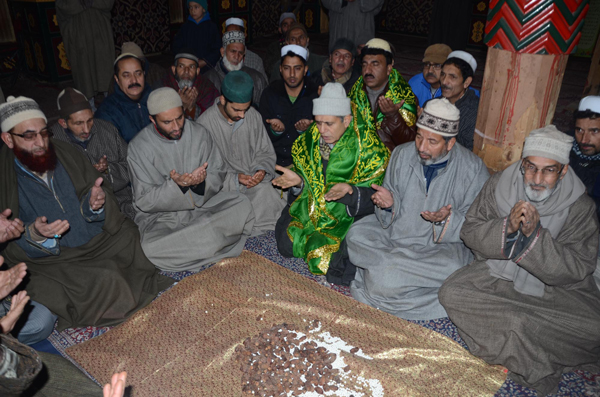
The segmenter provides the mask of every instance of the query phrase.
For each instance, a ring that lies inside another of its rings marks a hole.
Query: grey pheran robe
[[[272,186],[271,181],[276,175],[275,171],[276,155],[271,141],[265,129],[260,113],[250,106],[244,118],[230,126],[219,108],[217,99],[214,105],[205,111],[197,121],[207,129],[224,159],[226,174],[223,190],[239,192],[247,196],[251,201],[255,215],[254,233],[258,233],[269,230],[273,230],[286,201],[281,198],[279,191]],[[254,175],[258,170],[265,170],[266,174],[262,182],[255,187],[249,188],[239,183],[238,174]]]
[[[375,37],[375,17],[381,10],[384,4],[384,0],[356,0],[348,3],[344,6],[342,0],[322,0],[323,6],[329,10],[329,16],[330,20],[329,25],[330,35],[329,48],[331,49],[336,40],[340,38],[345,38],[349,39],[357,46],[361,44],[366,44],[367,41]]]
[[[393,195],[394,200],[393,213],[376,208],[376,213],[354,224],[346,238],[351,262],[358,267],[355,279],[351,285],[352,296],[362,302],[402,318],[421,320],[446,317],[446,312],[437,299],[438,289],[449,275],[472,260],[472,254],[460,239],[459,234],[468,209],[489,176],[487,169],[479,158],[459,144],[455,144],[450,152],[447,166],[432,180],[427,194],[423,167],[419,161],[414,142],[408,142],[393,151],[383,184]],[[421,211],[437,211],[448,204],[452,204],[452,214],[448,223],[442,226],[435,226],[421,217]],[[435,228],[437,241],[433,235]]]
[[[600,293],[592,277],[596,264],[598,245],[598,229],[593,200],[584,193],[571,207],[567,219],[556,239],[542,226],[538,237],[532,239],[522,252],[515,255],[519,265],[546,284],[543,297],[537,297],[516,292],[513,282],[491,276],[487,259],[507,260],[504,255],[506,219],[500,216],[494,193],[501,173],[496,173],[486,184],[468,212],[461,233],[464,243],[474,251],[475,261],[450,276],[440,290],[439,298],[472,353],[492,364],[501,364],[511,371],[509,376],[519,383],[538,389],[544,396],[557,388],[564,368],[600,362]],[[586,368],[592,371],[600,370],[597,366]]]
[[[238,193],[221,191],[225,177],[224,166],[220,153],[206,129],[192,121],[186,120],[181,138],[177,141],[167,139],[158,134],[153,124],[149,124],[129,143],[128,158],[134,195],[135,221],[140,229],[143,250],[149,259],[160,269],[172,271],[196,270],[202,265],[240,254],[254,224],[254,215],[250,201]],[[206,162],[208,163],[204,195],[199,195],[190,190],[184,193],[170,177],[170,170],[180,173],[191,172]]]

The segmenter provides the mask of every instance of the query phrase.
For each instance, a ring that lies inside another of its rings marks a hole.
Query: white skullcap
[[[473,56],[467,52],[458,50],[459,51],[453,51],[448,55],[447,59],[452,58],[458,58],[463,60],[469,64],[473,70],[473,72],[475,72],[477,67],[477,63]]]
[[[342,84],[331,82],[325,85],[322,89],[321,94],[318,98],[313,99],[313,115],[316,116],[320,115],[335,116],[346,116],[351,114],[351,100],[347,96],[346,92]]]
[[[31,119],[40,118],[47,122],[47,118],[41,110],[39,106],[33,99],[22,96],[16,98],[13,96],[9,96],[6,103],[0,104],[0,128],[3,132],[7,132],[20,123]]]
[[[392,53],[391,47],[389,43],[389,42],[386,41],[382,39],[377,38],[373,38],[366,43],[365,46],[371,49],[379,49]]]
[[[141,61],[139,57],[135,54],[134,53],[130,53],[124,52],[126,53],[121,53],[115,60],[113,64],[114,65],[115,65],[123,58],[127,56],[131,56]]]
[[[243,28],[245,27],[244,21],[240,18],[237,18],[234,17],[227,19],[225,23],[226,23],[226,27],[230,26],[231,25],[235,25],[239,26]]]
[[[178,93],[173,88],[167,87],[163,87],[155,90],[149,95],[147,103],[147,107],[150,115],[154,116],[160,113],[179,107],[183,106],[181,98]]]
[[[587,96],[580,101],[579,105],[578,110],[581,111],[589,110],[595,113],[599,113],[600,115],[600,96]]]
[[[286,55],[290,51],[295,54],[301,57],[306,61],[308,54],[306,49],[298,45],[290,44],[292,45],[287,45],[282,47],[281,51],[281,55],[282,57]]]
[[[460,113],[459,109],[445,98],[438,98],[427,101],[423,110],[416,123],[417,127],[445,137],[453,137],[457,135],[459,130],[459,125]]]
[[[537,156],[555,160],[562,164],[568,164],[570,152],[573,146],[573,138],[560,131],[553,125],[549,125],[545,127],[531,131],[529,135],[525,140],[522,157]]]

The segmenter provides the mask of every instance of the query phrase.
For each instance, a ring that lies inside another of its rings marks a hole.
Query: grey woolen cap
[[[313,99],[313,115],[346,116],[351,114],[351,103],[342,84],[331,82],[325,85],[322,89],[321,94],[318,98]]]
[[[179,107],[183,107],[182,101],[177,91],[172,88],[168,87],[163,87],[152,91],[148,98],[147,105],[149,114],[153,116],[168,110]]]
[[[555,160],[562,164],[568,164],[570,152],[573,146],[573,138],[557,129],[554,125],[549,125],[545,127],[531,131],[529,135],[525,140],[522,157],[537,156]]]

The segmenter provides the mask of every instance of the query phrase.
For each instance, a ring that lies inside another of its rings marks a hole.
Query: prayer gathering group
[[[48,337],[55,328],[116,325],[123,322],[175,282],[159,272],[196,271],[208,264],[240,255],[247,239],[273,230],[281,256],[302,258],[312,273],[324,275],[329,283],[348,286],[354,299],[403,319],[425,320],[449,317],[473,355],[508,368],[510,379],[544,394],[555,391],[564,371],[579,368],[600,371],[600,293],[597,279],[600,185],[600,96],[583,97],[573,115],[573,131],[561,132],[553,125],[527,132],[521,159],[492,177],[481,159],[472,152],[480,92],[470,86],[478,66],[474,56],[439,43],[428,47],[423,56],[423,72],[407,80],[394,67],[394,44],[376,37],[372,15],[380,10],[359,8],[366,2],[321,0],[330,11],[329,57],[311,53],[307,30],[291,12],[279,16],[280,40],[273,42],[263,59],[246,48],[244,20],[230,17],[222,37],[207,11],[207,0],[188,0],[189,17],[173,40],[173,65],[161,75],[134,42],[125,43],[106,76],[111,92],[97,109],[87,98],[94,95],[93,86],[81,83],[58,94],[59,120],[52,126],[34,99],[12,95],[0,107],[2,148],[0,154],[0,237],[4,270],[0,272],[0,327],[3,334],[0,352],[0,390],[15,393],[29,387],[33,379],[18,382],[16,353]],[[70,387],[101,394],[101,390],[84,376]],[[124,375],[117,375],[104,393],[122,393]],[[70,365],[49,354],[39,353],[45,365]]]

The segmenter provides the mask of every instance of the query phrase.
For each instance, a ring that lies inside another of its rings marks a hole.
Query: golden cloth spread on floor
[[[102,384],[107,383],[114,372],[126,370],[135,396],[187,395],[220,396],[242,396],[240,364],[235,362],[235,347],[264,328],[284,322],[302,328],[311,320],[318,319],[322,326],[320,330],[361,349],[370,359],[350,354],[344,357],[351,370],[366,378],[379,379],[387,396],[414,395],[428,396],[432,395],[491,396],[504,384],[506,376],[501,367],[491,366],[470,354],[457,343],[435,332],[375,309],[336,292],[248,251],[243,251],[241,257],[223,260],[209,269],[185,279],[121,325],[94,339],[67,349],[67,353]]]

